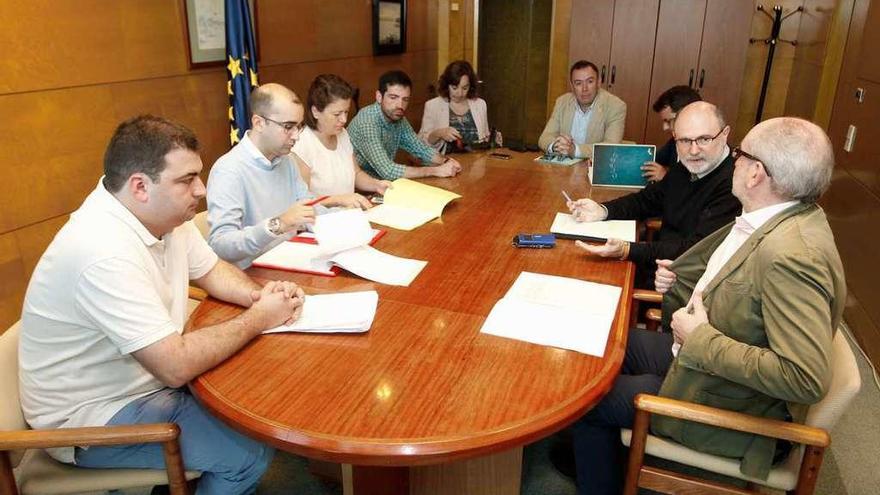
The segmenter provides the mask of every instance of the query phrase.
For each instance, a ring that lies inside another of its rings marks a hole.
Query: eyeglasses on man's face
[[[731,157],[735,163],[740,157],[744,157],[755,162],[761,163],[764,169],[765,173],[768,177],[772,177],[769,169],[765,161],[753,155],[742,150],[741,146],[736,146],[731,152]]]
[[[685,148],[689,148],[693,143],[700,147],[705,147],[709,145],[723,133],[729,126],[724,126],[720,131],[713,136],[700,136],[696,138],[692,139],[688,138],[676,138],[675,141],[677,145]]]
[[[299,131],[303,129],[304,123],[288,122],[280,122],[258,114],[258,116],[267,121],[275,124],[284,129],[284,131],[289,133],[295,130]]]

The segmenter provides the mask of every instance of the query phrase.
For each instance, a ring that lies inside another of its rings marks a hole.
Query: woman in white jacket
[[[487,118],[486,101],[476,96],[476,75],[472,67],[467,61],[459,60],[449,64],[440,77],[438,83],[439,96],[426,102],[419,137],[442,152],[447,142],[458,142],[457,148],[480,142],[486,142],[491,138]],[[496,140],[500,145],[500,135],[496,133]]]

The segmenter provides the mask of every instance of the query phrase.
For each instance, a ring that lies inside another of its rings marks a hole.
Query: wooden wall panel
[[[4,53],[0,60],[0,94],[164,76],[187,72],[187,59],[183,50],[182,3],[176,0],[151,1],[133,0],[35,0],[24,2],[4,1],[0,14],[0,23],[4,31]]]
[[[880,83],[880,58],[876,53],[877,47],[880,46],[880,19],[880,2],[875,1],[870,4],[864,23],[874,29],[864,29],[863,34],[862,49],[859,57],[858,68],[861,77],[865,79],[876,83]]]
[[[188,69],[181,0],[35,0],[26,2],[4,2],[0,14],[4,54],[0,61],[0,108],[5,109],[0,124],[0,148],[3,152],[0,192],[0,331],[18,318],[27,281],[42,252],[71,213],[95,186],[102,170],[103,153],[111,133],[122,120],[141,113],[153,113],[175,120],[193,129],[201,143],[205,178],[212,163],[229,148],[225,67]],[[437,1],[408,2],[407,54],[372,57],[371,0],[328,2],[317,0],[258,0],[257,16],[261,81],[288,84],[303,97],[312,78],[322,72],[337,72],[361,89],[361,105],[372,103],[378,77],[382,71],[399,68],[408,72],[414,81],[414,97],[408,116],[414,127],[419,128],[427,84],[437,78],[438,16]]]
[[[847,37],[849,32],[855,0],[838,0],[832,19],[832,24],[829,29],[829,38],[826,44],[826,51],[821,82],[818,90],[816,107],[814,112],[813,121],[827,130],[830,123],[832,110],[841,72]]]
[[[0,287],[0,333],[4,332],[13,323],[20,318],[21,308],[27,280],[21,257],[14,233],[0,235],[0,280],[4,280]]]
[[[880,293],[876,287],[880,274],[875,254],[880,228],[880,190],[878,184],[877,157],[880,152],[880,124],[876,119],[880,101],[880,85],[867,79],[873,73],[863,63],[863,54],[877,47],[868,44],[867,33],[880,31],[880,17],[869,18],[867,10],[877,4],[876,0],[855,0],[851,13],[851,19],[835,102],[828,132],[834,146],[837,167],[832,185],[822,202],[827,212],[845,268],[849,295],[845,317],[856,338],[875,365],[880,365],[880,310],[876,302]],[[858,129],[853,152],[847,152],[843,149],[847,127],[855,125]],[[855,97],[856,87],[868,88],[863,102],[859,103]]]
[[[807,0],[804,5],[804,11],[800,17],[800,24],[797,36],[798,45],[795,49],[792,69],[792,73],[785,104],[785,114],[811,119],[815,113],[831,30],[836,0]]]
[[[739,110],[731,142],[737,142],[743,138],[750,128],[754,126],[757,106],[769,48],[763,43],[755,43],[748,46],[739,104]],[[778,43],[776,49],[771,76],[763,113],[763,119],[784,115],[785,100],[790,79],[795,48],[785,43]],[[767,38],[771,32],[772,22],[763,12],[755,11],[752,16],[751,37],[761,39]],[[762,4],[772,14],[773,5],[781,5],[785,14],[804,4],[804,0],[780,0],[770,3],[759,0],[755,0],[755,5]],[[782,26],[780,37],[791,40],[796,39],[799,23],[798,14],[794,14]]]
[[[569,90],[569,79],[568,70],[570,66],[569,57],[570,34],[572,22],[572,0],[555,0],[553,4],[553,17],[551,29],[550,50],[550,57],[548,73],[547,108],[547,119],[552,111],[556,98]]]
[[[823,199],[822,204],[826,211],[844,267],[849,296],[845,317],[858,340],[875,363],[880,362],[880,307],[877,303],[880,298],[878,283],[880,279],[880,266],[876,262],[876,246],[880,239],[880,200],[843,168],[837,168],[831,187]],[[835,152],[841,154],[840,149],[836,145]]]

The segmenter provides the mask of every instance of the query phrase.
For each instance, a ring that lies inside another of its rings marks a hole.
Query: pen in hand
[[[571,198],[566,192],[567,191],[562,190],[561,192],[565,199],[566,199],[567,203],[573,203],[572,199]]]

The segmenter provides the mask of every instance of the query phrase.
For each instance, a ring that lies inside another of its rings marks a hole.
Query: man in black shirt
[[[662,93],[653,104],[652,108],[661,118],[663,131],[673,134],[674,120],[681,109],[691,103],[701,100],[701,96],[692,87],[680,85],[671,88]],[[643,175],[647,180],[655,182],[662,180],[672,165],[678,161],[673,135],[665,144],[658,148],[654,162],[646,162],[642,167]]]
[[[674,123],[675,142],[678,158],[662,181],[650,184],[640,191],[602,204],[586,198],[570,202],[569,207],[577,221],[595,221],[620,219],[641,220],[660,216],[663,224],[654,241],[630,243],[619,239],[609,239],[604,245],[591,245],[578,241],[577,245],[589,253],[604,257],[633,261],[638,267],[636,287],[653,288],[655,260],[673,260],[705,236],[732,221],[741,210],[741,204],[732,194],[733,163],[727,141],[730,130],[718,108],[708,102],[694,102],[680,111]]]

